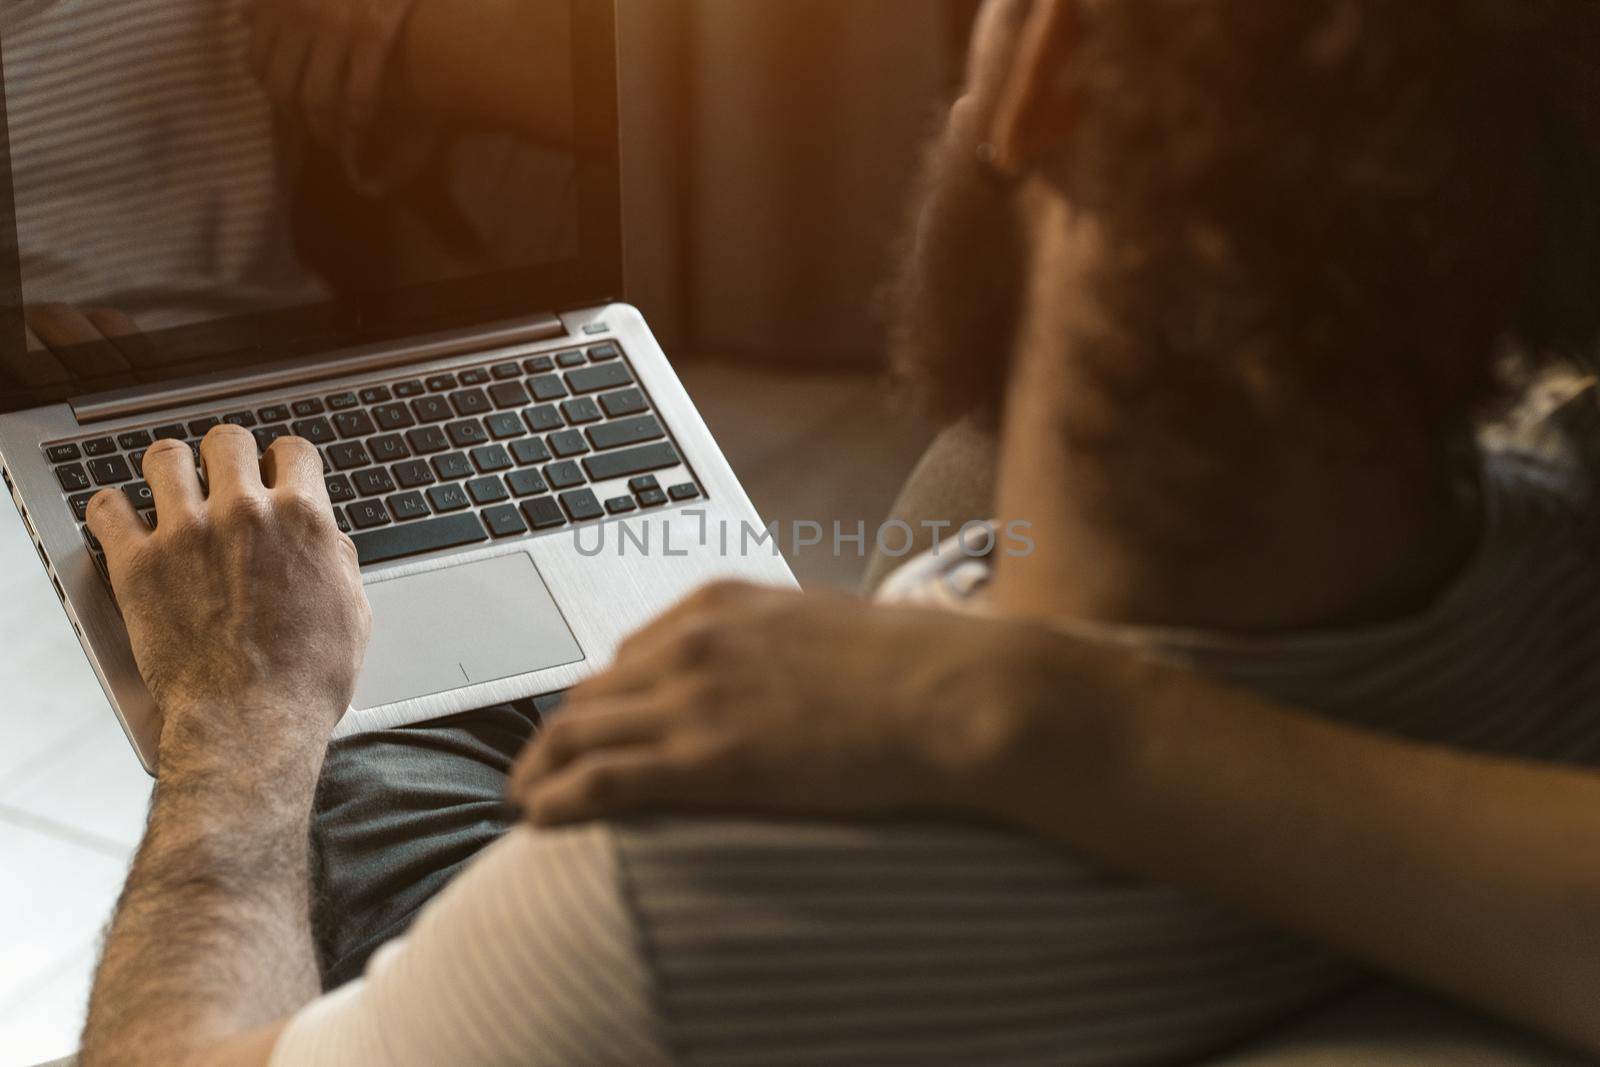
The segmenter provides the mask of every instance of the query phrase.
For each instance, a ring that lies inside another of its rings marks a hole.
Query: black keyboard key
[[[665,436],[664,430],[654,416],[643,416],[604,424],[590,428],[586,433],[596,452],[657,440]]]
[[[663,506],[668,503],[668,496],[661,489],[651,489],[638,492],[637,498],[641,508],[651,508]]]
[[[570,368],[582,366],[586,363],[586,358],[581,351],[566,351],[558,354],[555,358],[556,364],[562,368]]]
[[[524,469],[515,471],[507,475],[505,479],[508,488],[515,497],[521,498],[543,494],[549,492],[548,487],[543,478],[537,470]]]
[[[330,500],[334,504],[348,503],[356,498],[356,494],[349,477],[343,474],[326,478],[325,480]]]
[[[423,460],[412,460],[395,465],[392,469],[395,480],[402,489],[410,490],[434,484],[436,480],[429,464]]]
[[[522,369],[520,365],[514,362],[495,365],[491,370],[493,378],[497,381],[506,381],[519,378],[522,374]]]
[[[440,396],[425,396],[411,401],[411,409],[417,420],[422,423],[434,423],[445,422],[455,417],[447,400]]]
[[[149,448],[154,441],[148,431],[140,430],[124,433],[118,436],[118,446],[125,451],[132,451]]]
[[[574,462],[564,462],[547,467],[544,472],[545,479],[554,489],[559,490],[569,489],[583,484],[585,479],[582,472]]]
[[[563,508],[574,522],[583,522],[603,517],[605,512],[591,489],[584,489],[562,494],[560,500]]]
[[[423,395],[426,390],[421,380],[411,380],[396,384],[393,388],[393,392],[396,398],[407,399]]]
[[[335,416],[333,422],[340,436],[346,439],[371,436],[377,432],[377,428],[368,412],[358,410],[341,412]]]
[[[631,496],[621,496],[605,501],[605,508],[610,515],[618,515],[631,513],[637,510],[637,505]]]
[[[474,388],[451,393],[449,399],[458,416],[467,417],[485,414],[493,410],[494,406],[489,397],[483,390]]]
[[[140,481],[123,486],[123,491],[136,510],[151,509],[155,504],[152,491],[147,483]]]
[[[119,484],[133,480],[132,472],[124,457],[117,455],[104,458],[93,459],[88,462],[88,470],[96,485],[103,487]],[[84,488],[82,486],[67,486],[69,490]]]
[[[367,446],[376,463],[392,463],[409,457],[411,453],[404,440],[398,435],[391,434],[372,438],[367,442]]]
[[[232,425],[247,429],[251,429],[259,425],[256,415],[248,411],[241,411],[227,414],[221,419],[226,424]]]
[[[491,437],[496,440],[505,440],[522,436],[527,432],[520,416],[511,412],[502,412],[488,416],[485,420],[486,427]]]
[[[128,458],[130,465],[136,476],[142,476],[142,468],[147,449],[139,449],[128,453]]]
[[[74,495],[69,498],[69,504],[76,519],[80,522],[86,521],[87,506],[95,494],[91,492],[85,492]]]
[[[384,504],[381,500],[372,499],[359,501],[351,504],[347,507],[346,512],[352,525],[359,530],[368,530],[387,525],[392,521]]]
[[[554,361],[549,357],[540,356],[524,360],[523,367],[526,372],[531,375],[544,374],[554,370],[555,366]]]
[[[481,506],[498,503],[509,499],[509,492],[500,479],[494,477],[478,478],[465,484],[475,503]]]
[[[603,453],[587,457],[582,461],[591,479],[598,482],[616,478],[631,477],[648,472],[678,466],[681,460],[675,448],[669,443],[662,442],[624,451]]]
[[[322,465],[322,471],[325,476],[334,473],[332,465],[329,461],[326,451],[319,451]]]
[[[568,423],[575,426],[584,425],[600,421],[603,416],[599,407],[592,398],[585,397],[564,402],[561,406],[562,411]]]
[[[517,536],[527,533],[528,529],[516,507],[507,505],[486,510],[482,516],[492,534],[497,538]]]
[[[431,513],[421,493],[411,492],[390,497],[387,501],[388,509],[396,522],[407,522],[428,517]]]
[[[530,378],[528,385],[534,401],[545,402],[564,398],[569,395],[567,388],[559,377],[553,374]]]
[[[428,500],[436,512],[445,513],[463,510],[471,506],[471,502],[463,488],[456,484],[433,487],[427,491]]]
[[[77,444],[67,444],[48,447],[46,451],[46,457],[51,464],[60,464],[72,462],[81,458],[81,450]]]
[[[290,432],[288,427],[282,424],[258,428],[251,431],[261,452],[265,452],[273,442],[281,438],[289,436]]]
[[[700,495],[698,487],[693,483],[685,483],[673,486],[668,491],[669,496],[672,501],[681,502],[695,499]]]
[[[598,400],[606,415],[611,418],[619,418],[642,413],[648,410],[648,404],[641,390],[635,389],[628,389],[603,395]]]
[[[407,432],[406,439],[414,454],[427,455],[445,451],[451,448],[449,439],[439,426],[425,426]]]
[[[387,432],[408,428],[417,424],[408,407],[399,403],[379,405],[373,409],[372,414],[380,430]]]
[[[324,414],[326,409],[322,400],[315,398],[309,398],[294,402],[291,406],[292,411],[295,417],[304,419]]]
[[[515,465],[511,457],[503,446],[496,444],[474,449],[469,455],[479,471],[485,474],[498,473],[512,469]]]
[[[459,380],[462,387],[485,385],[492,379],[489,372],[481,368],[473,368],[459,373]]]
[[[343,508],[335,507],[333,511],[337,526],[340,532],[348,535],[352,533],[352,528]]]
[[[327,452],[327,457],[337,471],[347,471],[371,465],[373,461],[361,442],[351,441],[332,445]]]
[[[327,397],[326,402],[329,409],[334,412],[345,412],[357,407],[360,402],[355,392],[346,392]]]
[[[499,383],[490,388],[489,394],[495,406],[502,410],[519,408],[531,403],[531,397],[520,381]]]
[[[86,545],[92,552],[98,553],[103,551],[103,547],[94,533],[89,528],[83,527],[81,532]]]
[[[565,376],[567,385],[574,394],[579,395],[614,389],[631,384],[633,379],[626,365],[621,362],[588,367],[570,372]]]
[[[154,530],[158,528],[158,516],[154,510],[147,509],[139,512],[139,516],[145,523],[149,529]]]
[[[359,394],[360,403],[370,406],[390,401],[394,395],[386,386],[376,386],[362,389]]]
[[[458,388],[459,382],[452,374],[442,374],[429,377],[425,380],[428,391],[436,393],[445,392]]]
[[[171,424],[159,427],[152,432],[156,440],[183,440],[188,436],[185,429],[182,425]]]
[[[577,430],[567,430],[552,434],[547,438],[548,447],[557,458],[565,459],[587,453],[589,449],[582,433]]]
[[[535,438],[524,440],[518,440],[511,445],[511,452],[516,463],[520,466],[529,466],[549,462],[552,458],[551,454],[543,441]]]
[[[534,530],[544,530],[566,525],[566,518],[556,500],[546,495],[522,502],[521,509],[528,523]]]
[[[100,457],[112,455],[118,451],[115,441],[109,437],[103,437],[83,442],[82,448],[83,454],[87,457]]]
[[[337,441],[337,436],[332,425],[326,418],[318,417],[294,422],[291,427],[294,435],[302,438],[317,446],[327,445]]]
[[[203,439],[212,429],[221,424],[220,418],[212,417],[206,417],[190,421],[187,425],[189,436],[194,439]]]
[[[607,344],[593,347],[588,350],[588,359],[594,363],[603,363],[612,361],[620,358],[620,350],[613,344]]]
[[[274,423],[287,422],[292,416],[287,405],[273,405],[258,409],[257,414],[262,423]],[[159,430],[157,436],[160,437]]]
[[[455,481],[471,477],[476,473],[465,453],[453,452],[446,455],[438,456],[432,460],[432,466],[440,481]]]
[[[352,476],[353,485],[361,497],[380,496],[393,493],[396,487],[387,470],[379,467],[358,472]],[[356,519],[352,511],[352,522]]]
[[[558,430],[564,428],[564,421],[554,405],[545,405],[529,409],[522,414],[532,432],[537,433],[543,433]]]
[[[449,438],[456,448],[468,448],[489,443],[490,438],[480,421],[474,420],[465,420],[449,424],[446,428]]]
[[[437,518],[355,535],[354,539],[362,566],[370,566],[424,553],[460,547],[487,541],[488,536],[475,514],[466,514]]]

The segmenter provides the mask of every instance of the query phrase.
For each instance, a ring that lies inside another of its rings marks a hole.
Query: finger
[[[114,577],[120,574],[128,552],[150,536],[150,531],[121,489],[105,489],[90,500],[87,512],[87,525],[101,545],[106,555],[108,568]]]
[[[25,352],[16,355],[8,350],[3,357],[6,369],[25,387],[32,388],[67,383],[72,380],[72,376],[33,329],[29,325],[25,330],[26,339]]]
[[[344,96],[344,117],[347,128],[360,129],[371,125],[376,121],[382,95],[383,78],[389,49],[387,43],[363,41],[354,48],[349,58],[348,76]]]
[[[336,133],[336,124],[341,114],[342,104],[340,86],[345,67],[346,48],[342,40],[331,34],[322,34],[311,46],[299,90],[299,102],[319,140],[330,145]]]
[[[311,41],[307,33],[297,27],[285,26],[277,34],[267,66],[264,83],[268,96],[276,103],[286,106],[294,103],[310,51]]]
[[[322,472],[322,458],[315,446],[302,437],[279,438],[271,444],[259,463],[260,481],[266,488],[286,493],[296,493],[325,504],[331,510],[332,504],[328,498],[326,485]]]
[[[107,308],[86,309],[85,314],[93,326],[116,347],[132,368],[150,365],[152,349],[148,338],[129,316],[122,312]]]
[[[599,750],[645,744],[660,739],[667,728],[667,720],[656,708],[641,703],[616,705],[605,705],[576,713],[567,711],[547,725],[523,751],[513,769],[509,784],[513,792],[521,792],[536,782],[550,776],[579,758]]]
[[[125,369],[127,365],[116,349],[79,309],[59,303],[29,305],[25,313],[28,321],[40,339],[53,350],[70,371],[79,376],[91,378],[109,375]]]
[[[264,488],[257,446],[252,433],[240,427],[224,424],[213,428],[202,441],[201,449],[211,500],[258,495]]]
[[[252,6],[251,36],[247,62],[249,69],[258,82],[265,88],[279,31],[278,20],[258,3]]]
[[[154,443],[146,452],[142,462],[141,476],[150,486],[156,513],[164,525],[178,518],[195,518],[203,507],[203,495],[190,446],[181,441],[161,440]]]
[[[667,805],[694,802],[694,776],[679,772],[656,748],[611,750],[584,759],[552,778],[543,781],[520,796],[521,805],[528,818],[537,826],[548,827],[607,817],[644,812]]]

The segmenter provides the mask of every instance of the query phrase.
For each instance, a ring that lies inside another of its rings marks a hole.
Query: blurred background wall
[[[881,330],[872,306],[905,216],[905,203],[920,148],[958,82],[968,25],[978,0],[619,0],[626,211],[630,297],[645,310],[674,353],[704,353],[751,362],[819,367],[874,364],[881,354]]]

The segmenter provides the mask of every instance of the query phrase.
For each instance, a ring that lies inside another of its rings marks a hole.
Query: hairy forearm
[[[185,768],[163,776],[155,791],[149,825],[112,923],[92,994],[82,1057],[83,1064],[178,1065],[218,1062],[217,1048],[286,1017],[319,994],[319,984],[309,929],[308,849],[311,803],[321,758],[309,745],[289,753],[257,753],[227,768]]]
[[[1253,698],[1152,666],[1123,664],[1112,688],[1140,695],[1119,709],[1106,700],[1107,725],[1094,745],[1058,711],[1040,715],[1026,745],[1012,746],[1011,768],[992,780],[1007,814],[1123,869],[1196,889],[1336,947],[1362,960],[1600,1051],[1600,1012],[1594,1008],[1594,990],[1600,987],[1600,779],[1589,774],[1414,745],[1272,708]],[[1082,772],[1065,776],[1049,759],[1066,751],[1079,753]]]
[[[397,50],[402,81],[408,93],[425,109],[443,118],[473,126],[514,131],[538,143],[566,146],[573,139],[572,34],[570,7],[566,0],[485,0],[467,5],[450,0],[415,0]]]

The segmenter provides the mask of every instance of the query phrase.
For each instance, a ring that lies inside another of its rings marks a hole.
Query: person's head
[[[1501,368],[1515,355],[1526,365],[1591,352],[1600,322],[1600,2],[1576,0],[991,0],[974,40],[968,89],[931,153],[914,237],[897,290],[896,363],[943,416],[998,413],[1015,351],[1046,347],[1060,360],[1061,428],[1077,447],[1116,450],[1151,434],[1214,456],[1220,468],[1260,453],[1264,441],[1290,430],[1334,454],[1392,453],[1398,427],[1422,450],[1462,438],[1509,387]]]

